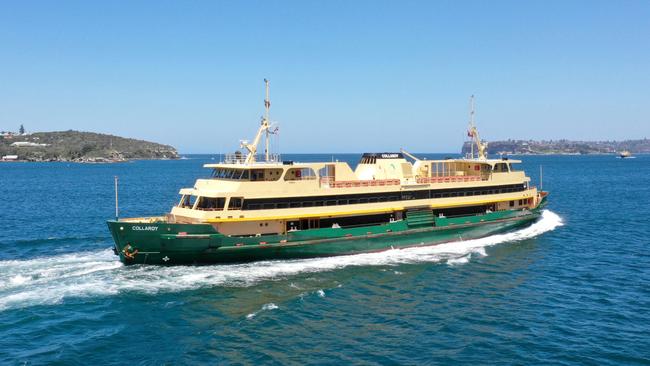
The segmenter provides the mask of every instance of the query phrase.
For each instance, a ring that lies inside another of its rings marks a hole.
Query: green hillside
[[[171,146],[145,141],[98,133],[74,131],[70,131],[40,132],[24,135],[13,135],[5,134],[0,137],[0,156],[11,155],[17,155],[19,160],[36,161],[71,161],[88,162],[119,161],[131,159],[175,159],[179,157],[175,148]]]

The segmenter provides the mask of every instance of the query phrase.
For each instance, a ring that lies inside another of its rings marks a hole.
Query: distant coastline
[[[576,141],[561,139],[563,140],[544,140],[540,141],[532,140],[512,140],[490,141],[488,145],[488,154],[495,155],[503,154],[520,155],[586,155],[584,154],[596,155],[617,154],[623,151],[628,151],[634,154],[639,154],[650,153],[650,139],[629,140],[619,141]],[[469,142],[465,142],[462,148],[462,155],[470,152],[471,146]]]
[[[172,146],[146,141],[98,133],[69,130],[65,131],[26,133],[19,133],[3,132],[0,136],[0,161],[43,162],[111,163],[116,162],[121,162],[138,159],[178,159],[179,155],[176,149]]]

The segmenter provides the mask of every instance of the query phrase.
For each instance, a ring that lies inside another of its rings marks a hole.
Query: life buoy
[[[123,253],[125,258],[128,259],[134,259],[138,252],[138,249],[133,248],[130,244],[128,244],[123,248],[122,253]]]

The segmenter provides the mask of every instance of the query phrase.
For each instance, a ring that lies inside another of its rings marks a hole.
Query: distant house
[[[44,144],[29,142],[25,141],[21,141],[19,142],[14,142],[10,145],[16,147],[40,147],[49,146],[49,144]]]
[[[6,161],[13,161],[18,160],[18,155],[5,155],[4,157],[3,155],[1,160]]]

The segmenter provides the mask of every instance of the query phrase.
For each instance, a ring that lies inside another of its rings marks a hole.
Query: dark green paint
[[[133,223],[121,221],[107,221],[115,243],[115,248],[122,262],[126,264],[181,264],[237,262],[271,259],[304,258],[340,255],[387,250],[393,248],[433,245],[448,242],[480,238],[528,224],[539,218],[541,206],[531,211],[514,210],[451,218],[433,216],[429,211],[411,212],[408,219],[371,226],[348,228],[323,228],[289,232],[285,235],[273,235],[237,237],[220,235],[210,224]],[[129,244],[138,250],[133,259],[125,257],[122,249]]]

